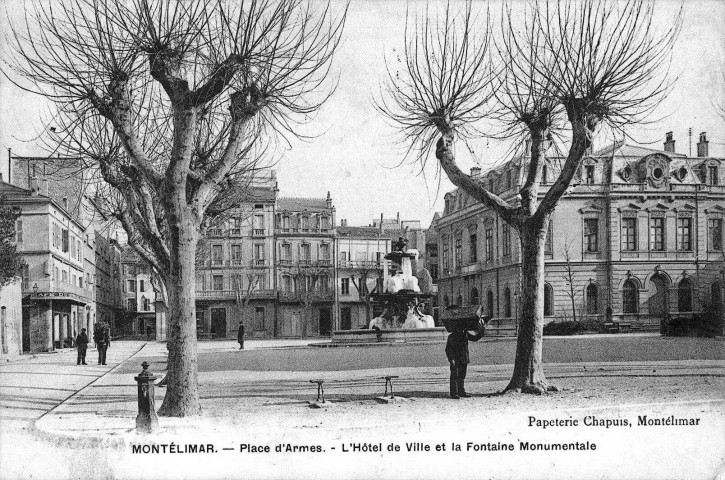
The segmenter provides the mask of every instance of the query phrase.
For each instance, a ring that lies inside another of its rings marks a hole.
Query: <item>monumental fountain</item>
[[[371,302],[383,313],[370,321],[368,328],[349,330],[338,330],[333,332],[332,343],[408,342],[413,341],[442,340],[446,338],[446,330],[442,327],[436,327],[433,317],[424,313],[423,307],[432,297],[430,277],[426,270],[422,269],[419,274],[422,279],[413,274],[413,261],[417,260],[419,251],[411,249],[406,249],[407,243],[402,237],[393,244],[392,251],[384,257],[388,261],[384,267],[389,269],[382,286],[382,291],[371,290]],[[370,287],[375,288],[376,279],[372,279]]]

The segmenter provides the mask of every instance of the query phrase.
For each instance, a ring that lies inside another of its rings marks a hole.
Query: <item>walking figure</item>
[[[240,346],[240,349],[244,349],[244,338],[245,328],[242,320],[241,319],[239,323],[238,336],[238,342]]]
[[[104,324],[97,324],[95,329],[93,338],[97,345],[98,353],[98,364],[106,365],[106,356],[107,350],[110,345],[110,333],[108,325]]]
[[[80,334],[78,334],[76,338],[77,352],[77,364],[80,365],[80,364],[87,365],[86,360],[87,347],[89,342],[89,339],[85,328],[82,328]]]

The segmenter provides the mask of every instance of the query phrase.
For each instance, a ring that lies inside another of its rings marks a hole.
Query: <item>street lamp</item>
[[[38,288],[38,286],[36,282],[33,287],[34,296],[37,296],[39,286]]]

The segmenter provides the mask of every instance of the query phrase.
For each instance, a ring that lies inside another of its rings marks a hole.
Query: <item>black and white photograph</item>
[[[0,477],[8,480],[267,479],[724,479],[725,467],[725,0],[1,0],[0,13]]]

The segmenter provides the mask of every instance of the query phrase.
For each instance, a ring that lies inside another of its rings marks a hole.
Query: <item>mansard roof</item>
[[[306,198],[282,197],[277,200],[277,208],[280,210],[285,210],[293,212],[303,211],[318,212],[328,211],[327,202],[326,198]]]

